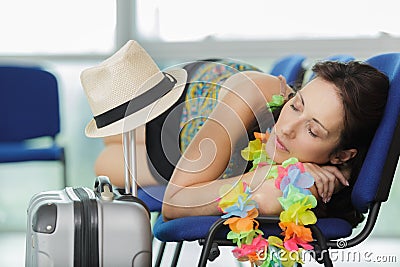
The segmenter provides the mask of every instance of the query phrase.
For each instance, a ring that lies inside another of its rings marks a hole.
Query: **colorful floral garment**
[[[181,131],[180,138],[180,145],[182,152],[185,150],[193,138],[210,115],[216,105],[221,86],[226,79],[238,72],[251,70],[256,71],[261,71],[252,65],[251,65],[229,60],[220,60],[215,62],[211,61],[210,62],[206,61],[197,68],[191,76],[187,91],[181,119],[180,127]],[[233,162],[235,162],[238,158],[233,157],[230,162],[228,167],[222,177],[228,177],[232,175]]]

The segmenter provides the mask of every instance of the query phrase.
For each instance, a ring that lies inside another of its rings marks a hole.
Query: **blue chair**
[[[366,61],[386,74],[390,80],[390,88],[388,101],[383,118],[372,142],[358,178],[352,192],[352,202],[359,212],[368,213],[365,227],[357,234],[352,237],[352,227],[349,222],[338,218],[320,218],[316,225],[310,226],[316,240],[314,244],[316,260],[326,266],[334,266],[327,250],[349,248],[361,243],[370,235],[378,216],[381,204],[387,200],[399,157],[400,153],[400,127],[399,123],[400,105],[400,53],[390,53],[375,56]],[[165,222],[159,217],[154,227],[154,234],[156,238],[164,242],[169,242],[198,241],[203,246],[198,266],[206,266],[208,260],[212,260],[219,255],[218,245],[234,245],[225,239],[229,229],[222,223],[226,220],[216,216],[194,216],[181,218]],[[279,217],[259,217],[260,227],[266,236],[273,235],[278,235],[281,231],[277,224]],[[173,264],[178,263],[178,258],[174,258]]]
[[[166,188],[166,186],[164,185],[154,185],[150,186],[138,187],[138,198],[142,200],[146,205],[148,208],[150,212],[161,212],[162,202]]]
[[[352,56],[347,54],[337,54],[328,57],[322,60],[327,61],[336,61],[346,63],[356,59]],[[316,74],[312,73],[309,78],[308,81],[312,80],[315,76],[315,75]]]
[[[324,60],[335,61],[344,62],[348,62],[353,60],[356,59],[352,56],[347,54],[338,54],[330,56],[329,56]]]
[[[305,56],[297,54],[292,54],[281,58],[274,62],[272,67],[269,73],[272,75],[277,76],[281,75],[285,77],[287,82],[290,86],[294,86],[302,82],[305,71],[303,64],[306,58]]]
[[[55,140],[60,131],[60,120],[58,86],[57,79],[53,74],[38,67],[12,66],[0,66],[0,114],[2,114],[0,121],[1,128],[0,135],[0,163],[4,163],[34,161],[58,161],[62,164],[63,170],[63,180],[62,187],[65,187],[67,183],[65,157],[64,148],[58,145]],[[32,146],[32,140],[46,137],[51,141],[44,146]]]

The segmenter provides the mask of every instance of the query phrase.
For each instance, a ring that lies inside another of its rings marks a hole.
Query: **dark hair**
[[[337,92],[342,101],[344,110],[344,120],[343,129],[339,143],[335,152],[345,149],[357,148],[357,155],[352,159],[346,163],[351,170],[350,186],[333,195],[331,201],[326,204],[322,204],[325,215],[329,216],[341,217],[348,220],[354,227],[363,220],[363,215],[356,211],[351,202],[351,191],[360,170],[373,137],[382,117],[387,99],[389,84],[389,80],[387,76],[370,65],[356,61],[345,63],[326,61],[315,64],[312,69],[316,76],[334,84],[338,90]]]

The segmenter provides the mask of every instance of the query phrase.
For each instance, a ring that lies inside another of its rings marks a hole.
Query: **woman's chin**
[[[280,153],[279,151],[275,151],[272,158],[275,163],[280,164],[286,160],[290,158],[290,157],[289,153]]]
[[[288,151],[284,151],[276,147],[274,143],[269,141],[268,139],[265,150],[267,154],[275,163],[279,164],[290,158],[290,155]]]
[[[274,162],[278,164],[282,163],[284,161],[281,156],[277,154],[275,150],[269,151],[267,148],[266,150],[267,154],[270,159]]]

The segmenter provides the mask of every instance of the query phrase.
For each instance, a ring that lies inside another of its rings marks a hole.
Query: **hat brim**
[[[175,70],[169,70],[165,72],[173,76],[177,81],[175,87],[169,92],[161,98],[151,104],[132,114],[127,116],[123,119],[101,128],[97,128],[95,120],[93,119],[89,122],[85,129],[85,133],[87,137],[97,138],[115,135],[130,131],[142,125],[143,125],[159,116],[169,108],[179,99],[183,92],[186,84],[187,78],[187,72],[183,69],[177,69]]]

